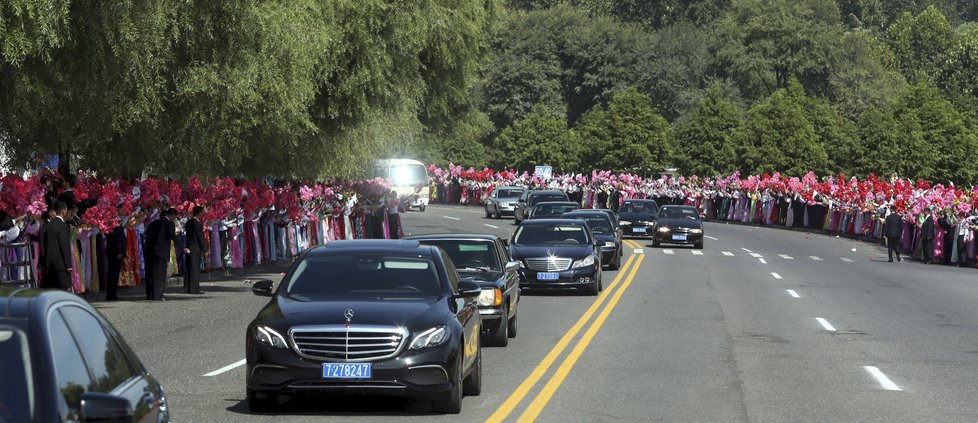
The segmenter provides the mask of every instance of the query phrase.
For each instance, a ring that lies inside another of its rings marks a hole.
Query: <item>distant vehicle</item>
[[[531,210],[527,219],[554,218],[558,218],[563,214],[580,208],[578,204],[574,202],[541,202],[536,204]]]
[[[704,238],[702,222],[698,210],[690,206],[674,206],[670,205],[661,207],[658,214],[653,239],[653,246],[657,247],[661,244],[671,244],[692,245],[697,249],[702,249],[704,244]]]
[[[621,263],[621,257],[623,256],[622,239],[620,228],[615,223],[607,212],[603,210],[594,210],[582,209],[566,213],[560,216],[560,218],[569,219],[576,219],[583,220],[588,226],[594,236],[601,244],[602,262],[612,270],[619,270]]]
[[[84,300],[66,292],[0,287],[0,379],[0,422],[133,422],[137,421],[170,422],[168,403],[162,386],[149,373],[121,336],[103,316]]]
[[[504,241],[494,235],[445,234],[413,236],[406,239],[419,241],[424,244],[437,246],[446,252],[454,263],[462,279],[472,281],[482,286],[482,292],[478,299],[479,310],[482,316],[484,332],[488,337],[488,345],[506,347],[510,339],[517,335],[518,308],[520,300],[520,262],[512,260]]]
[[[254,294],[272,298],[248,326],[246,333],[247,399],[250,411],[264,411],[277,408],[280,396],[307,393],[314,395],[332,392],[396,393],[430,399],[435,413],[460,413],[463,395],[480,395],[482,383],[481,329],[483,325],[476,301],[483,291],[478,283],[461,279],[450,257],[441,249],[415,241],[393,240],[336,241],[307,250],[297,259],[274,292],[272,280],[257,281],[252,287]]]
[[[623,236],[642,237],[652,236],[652,230],[655,224],[659,210],[658,204],[653,200],[630,199],[623,202],[619,211],[619,223],[622,228]]]
[[[519,199],[526,190],[525,188],[516,186],[503,186],[494,189],[487,198],[485,208],[485,213],[487,218],[493,218],[498,219],[505,215],[514,215],[516,206]]]
[[[429,203],[430,191],[429,177],[425,165],[419,161],[408,159],[388,159],[376,161],[374,165],[374,176],[391,180],[393,191],[401,198],[408,196],[414,196],[409,207],[418,209],[423,212]]]
[[[517,202],[514,212],[515,223],[518,224],[529,217],[530,210],[538,203],[543,202],[561,201],[566,202],[570,201],[568,196],[565,192],[556,190],[533,190],[524,192]]]
[[[510,253],[514,259],[523,262],[521,285],[527,289],[554,289],[569,288],[583,290],[590,295],[596,295],[604,288],[601,276],[601,249],[586,223],[580,220],[564,219],[535,219],[525,221],[515,232],[510,248]]]

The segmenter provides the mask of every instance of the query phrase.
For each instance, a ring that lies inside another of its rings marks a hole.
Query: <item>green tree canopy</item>
[[[565,119],[541,104],[533,107],[529,116],[504,129],[495,140],[494,148],[498,162],[493,163],[501,168],[511,168],[520,171],[533,171],[535,166],[552,166],[556,172],[569,172],[578,171],[580,167],[580,144],[568,129]]]
[[[583,161],[597,169],[634,172],[646,174],[663,170],[670,165],[672,149],[668,122],[656,112],[649,97],[632,88],[614,96],[606,109],[599,105],[581,119],[575,129],[583,146]]]
[[[731,173],[737,169],[736,148],[734,135],[743,123],[742,114],[731,100],[724,95],[719,85],[714,85],[709,89],[689,115],[676,122],[674,132],[676,165],[683,174],[690,174],[712,176]]]

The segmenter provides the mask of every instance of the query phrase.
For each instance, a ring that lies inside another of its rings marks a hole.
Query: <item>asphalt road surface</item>
[[[484,348],[484,383],[482,396],[464,398],[461,416],[431,415],[427,403],[390,397],[349,395],[290,400],[276,415],[251,415],[246,411],[243,361],[246,326],[266,300],[251,294],[249,281],[278,277],[279,268],[233,281],[204,282],[205,296],[168,294],[168,302],[129,301],[94,304],[107,316],[166,387],[175,422],[384,421],[539,421],[788,422],[801,421],[978,422],[978,273],[974,270],[910,263],[887,263],[883,248],[856,241],[793,231],[707,223],[705,249],[653,248],[644,240],[630,240],[623,269],[604,273],[606,290],[598,297],[553,294],[527,295],[520,307],[520,333],[507,348]],[[510,237],[515,228],[510,220],[488,220],[478,208],[430,206],[426,212],[404,215],[405,233],[480,232]]]

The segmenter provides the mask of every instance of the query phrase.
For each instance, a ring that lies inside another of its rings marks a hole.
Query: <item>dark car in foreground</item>
[[[558,218],[563,214],[581,208],[576,202],[562,202],[542,202],[533,207],[527,219]]]
[[[653,238],[653,246],[657,247],[661,244],[693,245],[697,249],[702,249],[704,244],[704,238],[702,221],[696,208],[689,206],[674,206],[670,205],[661,207],[658,215]]]
[[[505,215],[512,215],[515,213],[516,205],[520,198],[526,190],[525,188],[516,186],[504,186],[493,189],[486,201],[485,208],[485,217],[498,219]]]
[[[582,209],[563,214],[560,218],[581,220],[586,223],[600,246],[602,255],[602,262],[612,270],[618,270],[621,264],[621,260],[623,253],[621,231],[614,223],[607,212],[598,210],[592,210]]]
[[[382,240],[334,241],[308,250],[293,263],[273,294],[273,281],[265,280],[253,284],[253,293],[272,298],[248,326],[246,334],[247,400],[251,411],[265,411],[278,406],[280,395],[310,394],[327,396],[331,392],[391,393],[430,398],[436,413],[460,413],[463,395],[480,395],[482,374],[480,333],[483,325],[475,301],[483,290],[477,283],[461,280],[451,259],[439,248],[414,241]]]
[[[518,309],[520,298],[520,263],[511,259],[504,241],[495,235],[463,234],[445,234],[416,236],[405,238],[419,241],[424,244],[437,246],[447,253],[454,263],[462,279],[477,283],[483,289],[477,301],[483,323],[483,332],[487,337],[488,345],[506,347],[510,338],[517,337]]]
[[[586,223],[580,220],[564,219],[541,219],[525,221],[516,231],[509,249],[513,259],[523,262],[521,286],[528,289],[554,289],[569,288],[583,290],[589,294],[596,295],[603,287],[601,276],[601,250]]]
[[[121,336],[104,317],[83,299],[65,292],[0,287],[0,422],[133,422],[137,421],[170,422],[167,400],[163,388],[149,373]]]
[[[534,190],[524,192],[518,201],[515,207],[514,216],[515,223],[518,224],[527,219],[533,207],[539,203],[544,202],[570,202],[569,197],[565,192],[556,190]]]
[[[653,235],[652,231],[655,225],[659,211],[659,205],[653,200],[630,199],[623,202],[619,210],[619,223],[622,229],[624,236],[639,237],[648,237]]]

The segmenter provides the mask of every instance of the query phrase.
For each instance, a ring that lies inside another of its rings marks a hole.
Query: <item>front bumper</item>
[[[428,196],[419,196],[411,205],[410,207],[414,208],[418,208],[425,207],[429,204],[429,200]]]
[[[634,224],[630,225],[622,225],[622,236],[645,238],[653,236],[654,232],[653,233],[654,229],[652,225],[640,224]]]
[[[534,270],[526,269],[520,269],[521,277],[520,288],[529,289],[566,289],[587,288],[591,287],[598,276],[600,271],[599,263],[595,265],[581,268],[567,270],[553,273],[559,273],[559,279],[555,280],[539,280],[537,277],[539,272]]]
[[[483,332],[489,331],[497,327],[499,323],[503,318],[503,312],[502,307],[484,307],[480,306],[479,310],[483,324]]]
[[[692,245],[701,243],[703,239],[703,233],[675,232],[672,231],[668,232],[663,232],[655,231],[655,240],[662,244]],[[681,236],[685,236],[685,239],[677,239],[672,235]]]

